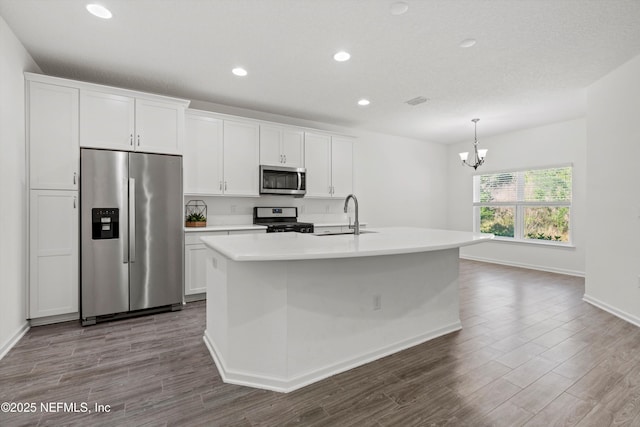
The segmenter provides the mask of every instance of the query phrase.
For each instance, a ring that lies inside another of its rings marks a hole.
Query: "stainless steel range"
[[[289,232],[314,233],[314,226],[312,223],[300,222],[297,221],[297,207],[254,207],[253,214],[253,220],[254,224],[267,226],[266,233],[279,232]]]

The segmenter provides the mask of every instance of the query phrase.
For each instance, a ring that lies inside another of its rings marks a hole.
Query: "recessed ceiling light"
[[[476,40],[471,38],[467,39],[466,39],[461,42],[460,42],[459,46],[462,48],[468,48],[473,46],[476,44]]]
[[[348,52],[344,51],[338,51],[334,56],[334,60],[338,61],[339,62],[343,62],[349,60],[351,56]]]
[[[245,69],[240,67],[237,67],[232,70],[233,75],[240,76],[242,77],[247,75],[248,74],[246,70]]]
[[[97,4],[89,4],[85,7],[91,14],[97,17],[104,19],[109,19],[112,17],[112,13],[105,7],[101,5]]]
[[[359,106],[368,106],[370,103],[371,102],[367,99],[363,99],[365,98],[361,99],[357,102]]]
[[[393,3],[390,8],[390,13],[393,15],[401,15],[408,11],[408,7],[409,7],[407,3],[403,1],[399,1],[394,3]]]

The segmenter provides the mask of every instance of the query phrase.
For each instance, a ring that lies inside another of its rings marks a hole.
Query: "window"
[[[478,175],[473,177],[474,191],[474,205],[475,231],[492,233],[499,239],[533,242],[542,242],[565,245],[569,244],[571,240],[570,230],[572,189],[572,166],[559,167]]]

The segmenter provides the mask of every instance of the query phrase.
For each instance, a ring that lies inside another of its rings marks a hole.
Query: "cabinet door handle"
[[[134,144],[133,138],[133,134],[130,134],[130,145],[133,146]]]
[[[77,205],[77,199],[74,195],[73,200],[73,208],[76,209]]]
[[[77,172],[74,172],[73,175],[73,184],[76,185],[77,177]]]
[[[286,154],[282,157],[284,157],[284,163],[288,163],[287,162]]]
[[[137,146],[140,146],[140,136],[138,133],[137,138]]]
[[[222,191],[222,181],[219,181],[219,190]]]
[[[224,189],[226,192],[227,188],[227,183],[225,180],[224,185]]]

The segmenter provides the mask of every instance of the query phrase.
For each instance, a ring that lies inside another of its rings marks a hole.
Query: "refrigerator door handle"
[[[123,227],[123,235],[121,239],[122,242],[123,264],[128,264],[129,260],[128,244],[129,234],[127,227]],[[123,201],[128,199],[128,178],[124,177],[126,178],[122,178],[122,199]]]
[[[135,179],[133,178],[129,178],[129,240],[129,262],[134,264],[136,256],[136,248],[135,244],[136,236],[136,201],[135,196],[136,192]]]

